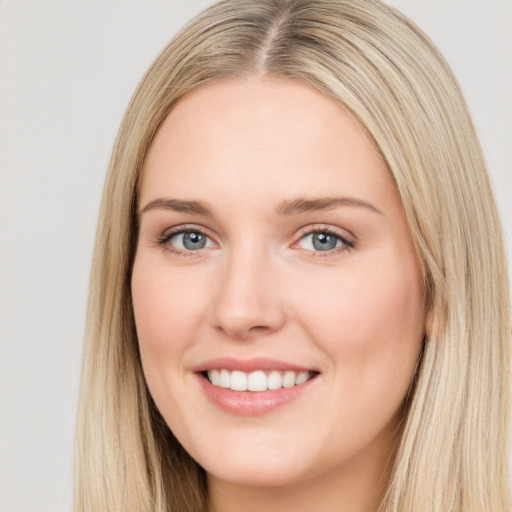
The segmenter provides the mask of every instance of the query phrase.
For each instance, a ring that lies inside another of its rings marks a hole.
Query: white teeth
[[[301,384],[307,381],[309,377],[309,372],[305,371],[303,371],[298,373],[296,379],[295,384]]]
[[[282,379],[281,374],[279,371],[273,370],[269,375],[267,381],[267,388],[271,390],[281,389],[282,385]]]
[[[233,371],[231,374],[231,382],[230,389],[237,391],[247,391],[247,385],[248,377],[246,373],[239,371]]]
[[[282,382],[283,387],[288,388],[289,388],[295,385],[296,375],[296,373],[292,371],[286,371],[284,375]]]
[[[250,391],[263,391],[267,389],[267,377],[263,371],[256,371],[249,374],[247,382],[247,389]]]
[[[240,371],[230,371],[226,369],[214,369],[208,371],[208,378],[213,385],[224,388],[229,388],[236,391],[251,391],[255,392],[269,390],[274,390],[282,388],[288,388],[304,383],[312,377],[312,373],[308,371],[294,372],[296,371],[283,371],[274,370],[267,374],[261,370],[248,373]]]
[[[219,370],[212,370],[208,373],[210,380],[213,385],[218,386],[220,385],[220,374]]]
[[[231,379],[230,377],[230,373],[228,370],[225,369],[221,370],[220,369],[219,382],[218,386],[225,388],[230,388]]]

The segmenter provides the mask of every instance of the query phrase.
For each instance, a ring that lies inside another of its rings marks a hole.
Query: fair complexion
[[[424,309],[422,276],[399,197],[380,154],[349,113],[326,96],[297,81],[254,76],[244,80],[225,80],[197,87],[177,104],[158,132],[146,159],[139,201],[140,230],[132,278],[133,304],[144,372],[151,394],[167,423],[187,451],[207,472],[211,512],[267,511],[374,512],[386,483],[396,444],[400,409],[413,375],[424,331]],[[254,387],[291,386],[262,391],[225,389],[243,387],[247,376]]]

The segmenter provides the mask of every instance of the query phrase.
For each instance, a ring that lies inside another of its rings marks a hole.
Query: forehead
[[[373,192],[379,194],[393,187],[385,165],[376,147],[349,112],[330,98],[299,81],[264,77],[239,80],[224,80],[200,86],[181,99],[165,120],[154,140],[145,163],[141,194],[142,202],[168,192],[196,198],[197,194],[219,193],[227,197],[264,195],[268,199],[282,194],[285,189],[290,196],[309,194],[330,194],[335,187],[339,193],[371,196]]]

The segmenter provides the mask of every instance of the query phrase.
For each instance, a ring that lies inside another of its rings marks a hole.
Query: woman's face
[[[199,87],[184,97],[166,119],[153,142],[146,161],[139,200],[140,230],[132,280],[133,304],[144,374],[156,405],[183,447],[218,481],[261,486],[277,486],[356,471],[372,471],[383,466],[389,456],[400,409],[414,372],[424,327],[423,280],[399,197],[378,150],[348,113],[330,99],[297,81],[263,78],[225,80]]]

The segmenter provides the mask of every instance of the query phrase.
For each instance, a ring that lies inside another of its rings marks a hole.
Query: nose
[[[276,276],[276,272],[269,258],[262,254],[249,254],[240,250],[237,254],[233,254],[221,272],[216,279],[216,290],[210,307],[209,322],[211,326],[233,338],[241,340],[269,334],[279,330],[285,322],[286,317],[283,303],[281,299],[282,291],[278,284],[280,280]]]

